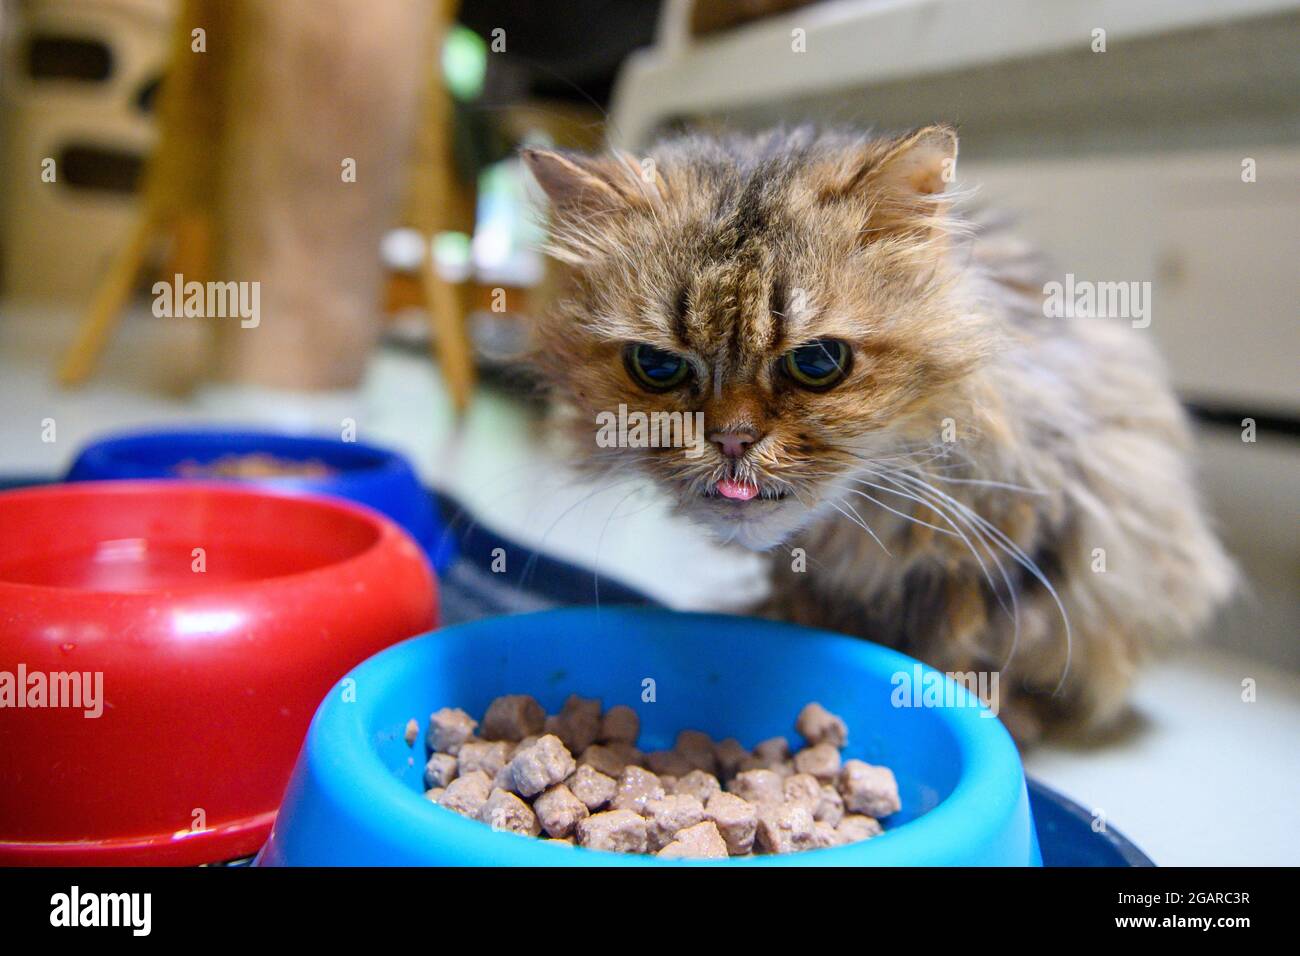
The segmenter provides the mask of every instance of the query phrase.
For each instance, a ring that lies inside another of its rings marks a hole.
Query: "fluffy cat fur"
[[[957,154],[956,133],[935,125],[896,138],[796,129],[748,137],[686,136],[661,143],[644,157],[525,150],[524,159],[550,200],[554,293],[537,326],[536,364],[572,415],[592,470],[636,468],[669,494],[681,511],[729,542],[772,553],[772,595],[761,613],[862,636],[906,651],[945,671],[1001,671],[1001,714],[1022,741],[1050,724],[1095,730],[1115,719],[1146,650],[1192,636],[1230,591],[1234,571],[1207,523],[1193,484],[1187,424],[1146,335],[1111,320],[1045,318],[1042,283],[1021,246],[964,218],[950,184]],[[756,439],[736,462],[711,444],[695,459],[674,448],[596,448],[596,415],[622,404],[647,412],[703,412],[707,432],[748,430]],[[779,357],[795,346],[829,337],[849,343],[853,358],[848,377],[827,392],[806,391],[780,372]],[[661,394],[640,389],[625,368],[624,348],[639,342],[685,357],[692,370],[683,386]],[[741,502],[712,493],[724,477],[759,486],[759,497]]]

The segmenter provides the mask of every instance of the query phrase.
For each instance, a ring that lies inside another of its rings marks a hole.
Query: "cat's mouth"
[[[785,492],[773,487],[760,485],[732,478],[724,478],[709,487],[703,494],[706,499],[725,500],[744,502],[755,500],[772,501],[785,499]]]

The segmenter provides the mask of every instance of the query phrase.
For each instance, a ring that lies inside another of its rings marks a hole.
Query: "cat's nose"
[[[750,429],[737,429],[729,431],[711,433],[706,437],[718,447],[724,456],[735,459],[744,455],[750,445],[756,441],[758,436]]]

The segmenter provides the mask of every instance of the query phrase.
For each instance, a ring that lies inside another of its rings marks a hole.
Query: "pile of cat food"
[[[178,463],[174,468],[175,473],[181,477],[194,479],[211,478],[233,478],[252,479],[282,477],[323,478],[331,477],[336,473],[334,469],[317,459],[289,459],[262,453],[227,455],[206,463],[201,463],[188,459]]]
[[[533,696],[511,695],[494,699],[480,724],[461,708],[443,708],[432,715],[427,735],[426,797],[438,806],[502,830],[593,849],[676,858],[717,858],[786,853],[858,842],[881,834],[880,819],[900,810],[898,787],[891,769],[840,756],[848,738],[845,722],[815,702],[804,706],[794,726],[807,745],[793,754],[786,737],[768,739],[749,752],[734,737],[718,742],[698,731],[682,730],[673,749],[644,753],[636,748],[640,721],[634,709],[620,704],[602,712],[600,700],[570,696],[558,714],[548,716]],[[407,727],[408,744],[419,736],[415,721]]]

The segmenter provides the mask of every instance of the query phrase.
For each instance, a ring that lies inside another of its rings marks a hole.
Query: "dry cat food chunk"
[[[597,744],[586,748],[579,757],[579,761],[582,765],[586,765],[607,776],[615,778],[621,775],[628,762],[608,745]]]
[[[743,747],[736,738],[727,738],[715,744],[714,750],[718,765],[718,773],[721,778],[728,779],[736,774],[741,768],[741,764],[752,757],[751,753]]]
[[[597,699],[582,698],[577,695],[571,695],[564,704],[560,714],[546,717],[544,725],[546,732],[558,736],[571,753],[580,753],[596,742],[600,736],[602,727],[601,702]]]
[[[579,766],[575,772],[566,782],[571,792],[592,812],[599,810],[612,800],[618,789],[617,780],[600,772],[591,766],[583,764]]]
[[[658,776],[680,778],[695,769],[694,765],[683,755],[675,750],[653,751],[645,755],[645,766]]]
[[[624,765],[644,765],[645,759],[643,752],[633,744],[615,741],[611,741],[601,745],[616,759],[622,761]]]
[[[492,791],[492,781],[480,770],[467,775],[458,777],[447,785],[437,804],[467,817],[476,817]]]
[[[852,759],[845,762],[838,779],[838,788],[844,800],[845,808],[852,813],[859,813],[878,818],[896,813],[901,807],[897,785],[893,772],[887,767],[870,765],[860,760]]]
[[[717,772],[718,762],[713,741],[709,736],[698,731],[684,730],[677,735],[674,749],[690,765],[690,769],[699,770],[712,774]],[[684,772],[676,775],[685,776]]]
[[[756,842],[759,848],[769,853],[788,853],[815,848],[815,820],[806,806],[795,804],[778,804],[765,806],[759,810],[756,837]]]
[[[478,812],[478,819],[489,825],[495,830],[506,830],[523,835],[536,836],[541,832],[538,819],[532,808],[516,795],[503,789],[498,788],[493,790]]]
[[[531,797],[562,781],[575,771],[576,763],[559,738],[554,735],[548,734],[538,739],[534,744],[520,749],[510,761],[509,767],[515,791],[522,796]]]
[[[459,769],[457,757],[441,753],[434,753],[429,759],[426,765],[425,776],[425,788],[444,788],[458,776]]]
[[[515,788],[514,780],[508,763],[496,773],[493,779],[493,789],[499,788],[514,792]]]
[[[443,708],[431,715],[427,741],[430,750],[457,756],[462,745],[473,737],[474,731],[478,725],[465,711],[458,708]]]
[[[640,767],[631,766],[625,768],[619,778],[617,790],[611,804],[612,809],[630,809],[644,816],[646,804],[651,801],[663,798],[666,794],[657,774]]]
[[[832,785],[823,785],[814,810],[814,818],[819,821],[824,821],[834,826],[838,824],[844,816],[845,812],[843,799],[837,790]]]
[[[634,745],[639,737],[639,718],[635,711],[627,705],[614,705],[602,717],[599,739],[601,743],[618,742]]]
[[[435,804],[506,832],[540,838],[551,843],[619,853],[652,853],[668,859],[718,859],[842,846],[881,835],[880,819],[901,809],[896,779],[888,768],[840,757],[849,732],[843,720],[815,702],[800,711],[794,727],[808,746],[794,752],[787,737],[769,737],[749,752],[734,738],[717,741],[694,729],[679,732],[671,748],[644,753],[636,747],[640,723],[636,710],[621,704],[602,713],[600,700],[571,695],[557,714],[547,715],[536,699],[524,694],[494,699],[479,725],[466,711],[445,707],[432,715],[426,739],[431,752],[425,769],[426,799]]]
[[[756,745],[753,751],[753,756],[770,768],[783,764],[790,759],[791,755],[788,740],[784,737],[774,737],[765,740]]]
[[[616,809],[595,814],[579,822],[576,827],[579,845],[594,849],[626,853],[645,853],[647,849],[647,825],[645,819],[631,810]]]
[[[813,702],[806,705],[801,711],[796,720],[796,730],[811,746],[819,744],[828,744],[837,749],[843,748],[847,743],[848,735],[846,723],[839,717],[829,712],[818,703]]]
[[[462,744],[458,757],[460,772],[465,773],[480,770],[494,778],[509,761],[510,745],[504,741],[486,741],[470,740]]]
[[[644,814],[647,820],[647,836],[651,851],[657,851],[673,841],[681,830],[694,826],[706,819],[704,806],[698,798],[690,795],[670,795],[647,802]]]
[[[784,798],[783,778],[777,772],[765,769],[743,771],[730,781],[728,787],[731,792],[756,805],[762,805],[782,802]]]
[[[714,822],[706,820],[678,831],[673,841],[659,850],[657,855],[664,858],[727,858],[728,848]]]
[[[841,769],[841,758],[838,750],[830,744],[821,743],[802,750],[794,757],[794,769],[796,773],[809,774],[824,783],[831,782],[835,780]]]
[[[590,812],[587,806],[563,783],[550,788],[536,798],[533,806],[540,824],[550,837],[568,837],[580,821],[588,816]]]
[[[718,780],[713,774],[700,770],[694,770],[674,782],[672,792],[676,794],[688,794],[696,797],[702,803],[706,803],[712,795],[721,791],[721,785]]]
[[[843,838],[836,827],[827,822],[814,820],[813,846],[822,848],[840,845],[844,842]]]
[[[836,827],[837,832],[842,836],[844,842],[856,842],[880,835],[884,831],[876,819],[863,815],[845,815]]]
[[[489,707],[483,719],[482,736],[489,740],[520,741],[531,735],[543,734],[546,714],[540,704],[531,695],[509,695],[496,698]]]
[[[757,809],[754,804],[731,793],[720,792],[711,796],[706,805],[706,815],[716,826],[724,841],[730,855],[740,856],[750,854],[752,850],[757,826]]]
[[[816,809],[820,802],[822,785],[817,778],[807,773],[797,773],[783,779],[782,783],[783,801],[789,803],[797,803],[805,806],[815,814]]]

